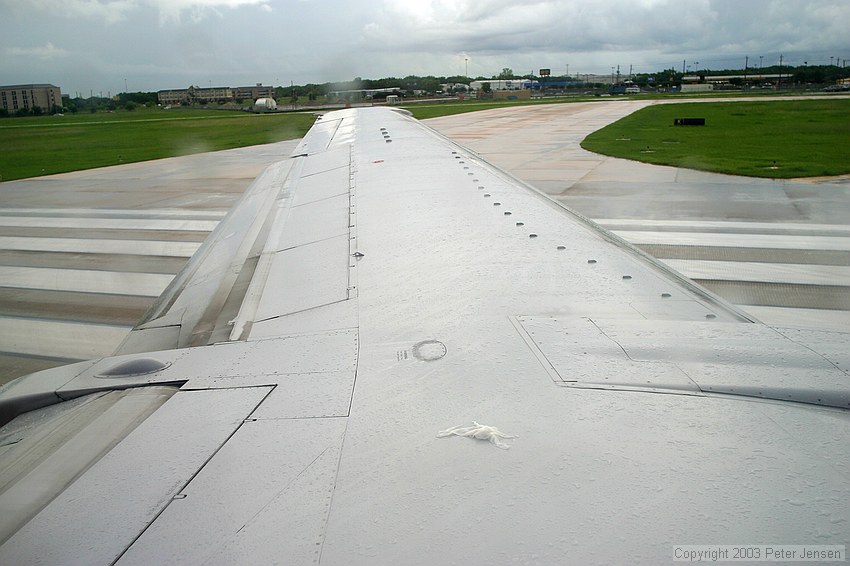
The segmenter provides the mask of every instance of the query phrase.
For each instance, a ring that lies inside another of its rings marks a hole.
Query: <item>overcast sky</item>
[[[828,64],[831,57],[850,60],[850,0],[831,0],[343,0],[0,0],[0,84],[54,83],[66,94],[115,93],[126,90],[143,91],[200,86],[284,85],[392,76],[465,74],[491,76],[508,67],[520,74],[551,67],[553,74],[593,73],[608,74],[617,64],[625,74],[632,64],[636,72],[649,72],[671,67],[712,68],[742,67],[747,55],[751,66],[777,64],[781,53],[788,64]]]

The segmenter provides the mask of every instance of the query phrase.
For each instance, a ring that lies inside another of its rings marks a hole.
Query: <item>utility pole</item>
[[[683,59],[683,63],[682,72],[683,76],[685,74],[686,62],[687,61]]]
[[[748,54],[745,58],[744,78],[744,87],[746,84],[747,78],[748,58]]]
[[[778,81],[777,90],[781,90],[782,72],[783,56],[781,53],[780,57],[779,66],[779,77]]]

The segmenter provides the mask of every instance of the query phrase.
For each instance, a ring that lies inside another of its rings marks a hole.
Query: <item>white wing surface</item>
[[[670,563],[678,546],[713,544],[846,544],[850,514],[850,351],[847,334],[768,327],[757,322],[587,220],[546,198],[399,111],[373,108],[330,112],[320,119],[293,155],[261,175],[114,356],[34,374],[3,388],[0,450],[1,564],[351,564]]]

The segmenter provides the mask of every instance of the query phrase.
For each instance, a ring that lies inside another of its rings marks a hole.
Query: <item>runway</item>
[[[1,383],[23,374],[66,363],[111,354],[122,340],[264,167],[290,154],[297,141],[288,142],[0,183],[0,379]]]
[[[850,331],[850,225],[850,183],[836,181],[812,183],[750,179],[642,164],[582,151],[578,143],[588,134],[650,103],[611,99],[603,102],[507,108],[427,120],[428,124],[555,199],[589,217],[766,322],[774,324],[802,324]],[[46,367],[110,354],[262,169],[293,151],[295,141],[0,183],[0,383]]]

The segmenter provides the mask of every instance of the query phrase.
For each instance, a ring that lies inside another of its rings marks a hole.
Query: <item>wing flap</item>
[[[846,409],[850,408],[850,375],[825,356],[806,345],[789,340],[779,330],[763,325],[661,320],[618,320],[544,316],[540,317],[518,317],[516,326],[555,381],[567,386],[690,394],[711,393],[806,403]],[[831,333],[833,340],[846,340],[847,334],[819,332],[822,341]]]
[[[53,564],[98,564],[114,562],[160,512],[170,504],[187,482],[226,441],[268,393],[269,387],[223,390],[179,392],[48,505],[46,509],[23,527],[0,548],[0,560],[5,564],[32,563],[35,547],[39,562]],[[67,536],[56,537],[61,532]]]
[[[275,253],[272,259],[261,300],[258,305],[254,321],[261,321],[345,300],[348,299],[349,239],[347,234]]]
[[[287,419],[259,420],[246,423],[227,444],[188,485],[181,490],[179,495],[121,558],[120,565],[162,563],[275,564],[283,561],[293,564],[316,564],[320,556],[346,422],[343,418],[320,419]]]

